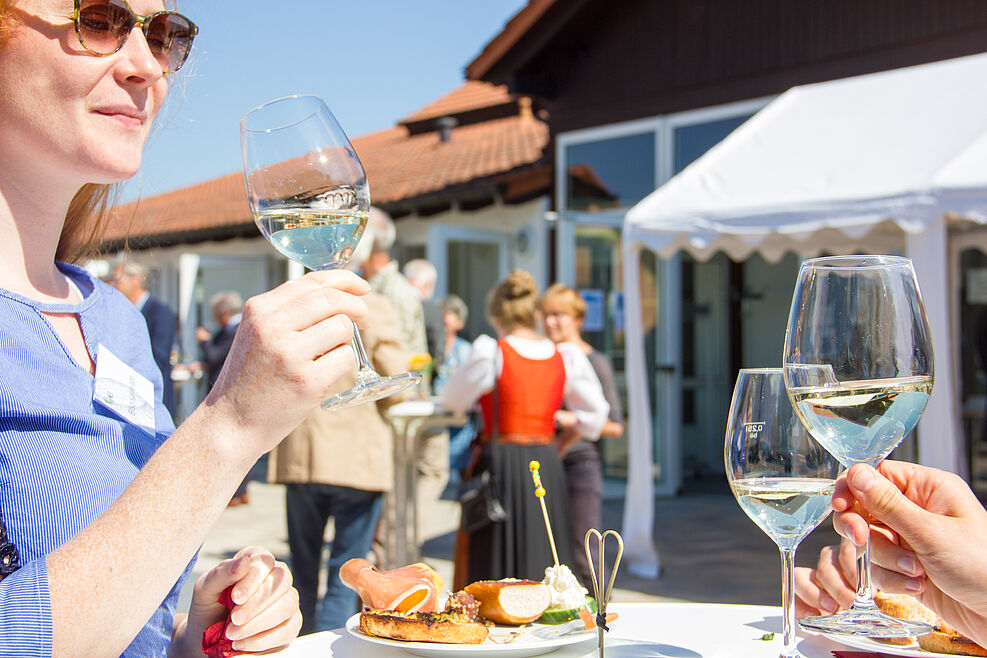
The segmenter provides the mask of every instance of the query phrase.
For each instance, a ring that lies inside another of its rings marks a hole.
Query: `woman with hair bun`
[[[479,400],[484,427],[474,447],[474,457],[466,478],[488,474],[507,513],[507,520],[490,523],[467,534],[464,528],[457,543],[455,589],[478,580],[493,580],[510,577],[541,580],[547,567],[554,562],[528,466],[532,460],[538,461],[560,563],[573,564],[565,480],[555,441],[556,415],[563,405],[575,416],[574,430],[583,436],[597,437],[606,421],[609,409],[598,380],[585,354],[574,345],[556,345],[538,334],[538,292],[532,275],[517,269],[491,291],[487,304],[487,316],[500,338],[481,336],[474,342],[471,356],[452,376],[443,390],[443,404],[450,409],[464,412]]]

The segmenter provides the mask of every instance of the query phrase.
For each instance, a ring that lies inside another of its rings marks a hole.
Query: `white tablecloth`
[[[606,646],[606,656],[614,658],[776,658],[781,648],[782,619],[780,607],[715,604],[670,603],[612,603],[610,609],[620,615],[618,620],[612,623]],[[286,658],[347,658],[351,657],[380,658],[411,657],[406,651],[367,643],[349,635],[341,628],[338,632],[324,632],[299,638],[289,649],[276,655]],[[798,648],[803,658],[832,658],[832,650],[853,650],[820,636],[802,636],[800,631]],[[549,654],[553,658],[582,658],[596,655],[595,641],[561,648]],[[767,633],[776,633],[773,641],[760,639]],[[471,653],[470,647],[463,647],[462,656]]]

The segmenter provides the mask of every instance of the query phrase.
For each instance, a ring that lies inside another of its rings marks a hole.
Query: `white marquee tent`
[[[930,319],[937,359],[934,393],[919,427],[919,458],[922,463],[962,473],[962,447],[953,331],[947,238],[950,221],[987,221],[987,53],[924,65],[792,88],[785,92],[694,163],[633,207],[626,215],[623,237],[626,308],[630,467],[623,529],[630,568],[640,575],[658,575],[658,557],[653,544],[652,421],[642,333],[639,264],[641,250],[650,249],[665,259],[682,250],[703,261],[720,251],[739,262],[758,252],[771,263],[790,251],[807,258],[824,253],[903,253],[913,259]],[[677,458],[678,428],[673,412],[663,427],[666,464]],[[659,313],[673,312],[662,300]]]

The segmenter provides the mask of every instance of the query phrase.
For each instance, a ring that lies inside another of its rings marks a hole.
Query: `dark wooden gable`
[[[550,112],[552,133],[781,93],[792,86],[987,51],[987,3],[982,0],[556,0],[502,53],[485,61],[478,77],[496,83],[507,83],[513,93],[535,95]]]

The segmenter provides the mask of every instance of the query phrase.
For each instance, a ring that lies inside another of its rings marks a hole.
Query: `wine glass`
[[[840,463],[813,440],[796,415],[786,393],[782,368],[760,369],[744,369],[739,372],[733,394],[726,432],[724,454],[725,469],[730,486],[742,509],[779,547],[782,560],[783,648],[780,658],[798,657],[795,647],[794,561],[797,545],[829,515],[836,477],[840,470]]]
[[[808,260],[802,264],[797,280],[786,334],[783,360],[786,387],[797,414],[815,439],[847,467],[860,462],[876,466],[913,430],[926,406],[933,384],[933,350],[928,322],[910,259],[890,256],[845,256]],[[850,609],[834,615],[806,618],[800,624],[811,630],[871,637],[901,637],[922,635],[932,630],[928,624],[894,619],[881,613],[872,599],[868,542],[857,554],[858,578],[856,600]]]
[[[344,268],[365,230],[370,208],[369,186],[362,166],[347,137],[322,99],[312,95],[294,95],[270,101],[248,112],[240,122],[245,185],[251,211],[262,234],[283,255],[314,270]],[[408,372],[382,378],[370,366],[358,332],[354,324],[353,346],[357,355],[359,368],[356,383],[352,388],[324,401],[322,407],[328,410],[343,409],[386,397],[418,383],[422,375]]]

